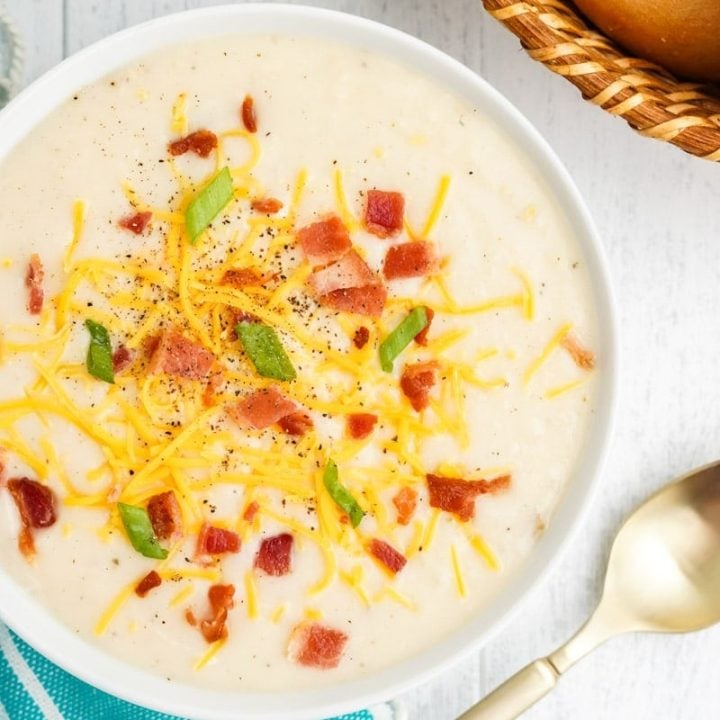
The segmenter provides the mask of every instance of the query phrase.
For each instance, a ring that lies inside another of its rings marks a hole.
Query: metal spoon
[[[632,631],[687,632],[703,629],[720,621],[720,461],[691,472],[657,492],[629,517],[619,531],[611,550],[602,598],[595,612],[583,627],[564,645],[551,654],[528,665],[461,716],[458,720],[513,720],[549,692],[567,669],[606,640],[616,635]]]

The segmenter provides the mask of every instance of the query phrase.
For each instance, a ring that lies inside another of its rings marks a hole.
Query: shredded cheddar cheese
[[[454,544],[451,547],[451,557],[452,565],[457,587],[458,593],[460,597],[465,598],[467,595],[467,591],[465,583],[457,552],[457,549]]]
[[[485,561],[490,569],[497,572],[500,568],[498,560],[484,539],[479,534],[475,533],[471,530],[465,529],[466,534],[470,544]]]
[[[305,615],[306,619],[311,620],[317,621],[323,619],[323,614],[320,610],[316,608],[308,607],[305,611]]]
[[[552,399],[569,392],[581,386],[585,383],[585,378],[572,381],[550,388],[545,392],[544,397],[548,399]]]
[[[548,342],[538,357],[532,361],[526,370],[523,376],[523,380],[525,384],[529,383],[533,377],[547,360],[556,348],[560,346],[562,342],[571,330],[572,326],[569,322],[560,327]]]
[[[252,212],[249,201],[270,196],[254,174],[262,153],[260,137],[240,127],[219,133],[213,171],[203,180],[184,174],[171,156],[164,161],[179,190],[170,207],[149,205],[127,181],[121,185],[126,201],[138,212],[151,212],[159,253],[115,258],[76,257],[79,245],[96,223],[84,201],[77,200],[72,207],[72,235],[63,256],[64,283],[37,327],[1,330],[0,361],[25,353],[36,375],[20,397],[0,402],[0,443],[41,479],[57,478],[65,506],[105,512],[96,536],[108,543],[123,532],[117,501],[144,507],[155,494],[174,491],[187,538],[194,538],[204,523],[235,531],[243,542],[278,525],[319,558],[317,577],[310,578],[302,611],[307,620],[321,620],[323,612],[306,604],[336,583],[365,607],[388,600],[411,612],[418,612],[418,598],[398,591],[387,568],[367,556],[367,541],[376,535],[403,549],[408,562],[429,550],[446,553],[445,532],[437,532],[438,524],[457,527],[490,570],[500,569],[493,551],[473,527],[422,503],[409,528],[400,526],[391,498],[400,487],[424,488],[427,473],[442,470],[428,465],[428,449],[436,435],[448,435],[462,452],[470,449],[471,435],[466,407],[477,396],[508,386],[503,359],[515,357],[501,347],[477,351],[469,342],[474,328],[456,324],[458,319],[511,309],[532,323],[541,312],[529,276],[519,268],[504,268],[509,280],[498,295],[474,304],[460,304],[450,289],[445,264],[422,283],[422,298],[389,294],[387,315],[377,320],[341,313],[328,329],[313,326],[307,286],[313,268],[299,257],[290,267],[278,263],[297,252],[295,236],[310,178],[304,167],[285,188],[285,214]],[[368,438],[336,437],[328,444],[319,423],[300,439],[270,430],[257,433],[235,427],[224,411],[251,392],[277,383],[259,374],[235,336],[234,322],[248,316],[273,328],[299,376],[281,389],[304,411],[343,426],[349,413],[373,413],[379,422]],[[403,351],[406,364],[437,358],[442,376],[426,410],[413,413],[395,374],[384,373],[377,362],[377,346],[402,314],[421,302],[453,323],[434,325],[426,345],[412,344]],[[240,149],[241,157],[233,168],[232,214],[241,218],[236,227],[210,226],[195,245],[189,242],[184,213],[209,179]],[[155,369],[146,346],[168,327],[176,327],[214,356],[213,378],[171,378]],[[87,317],[106,326],[115,350],[120,342],[133,353],[132,363],[103,389],[77,355],[78,330]],[[163,580],[183,583],[168,602],[170,609],[185,604],[198,587],[227,581],[221,560],[211,565],[171,562],[183,544],[180,540],[155,570]],[[53,443],[48,429],[59,419],[99,451],[97,459],[76,478],[64,467],[62,449]],[[405,220],[405,232],[413,241],[441,236],[452,177],[443,174],[418,232]],[[353,526],[324,483],[322,471],[331,457],[337,464],[344,485],[367,517],[362,528]],[[292,606],[286,602],[272,610],[259,607],[262,582],[251,567],[242,577],[247,618],[281,622]],[[351,233],[362,226],[348,202],[342,170],[336,166],[329,181],[336,212]],[[97,620],[94,632],[102,636],[134,593],[136,580],[116,593]],[[524,372],[526,386],[570,331],[569,323],[560,328]],[[174,136],[188,134],[187,93],[180,93],[172,106],[170,128]],[[449,562],[460,598],[469,592],[456,545],[449,544]],[[224,278],[231,271],[251,270],[266,278],[262,285],[234,286]],[[37,417],[48,433],[29,442],[15,426],[29,416]],[[216,492],[238,494],[236,506],[213,517]],[[213,642],[193,666],[199,671],[212,661],[227,640]],[[555,398],[578,387],[582,381],[572,381],[545,391],[545,398]],[[351,341],[360,326],[368,329],[369,343],[357,349]],[[478,365],[491,357],[498,376],[480,377]],[[373,447],[383,454],[374,467],[363,455]],[[460,466],[443,468],[459,478],[469,470]],[[244,517],[252,502],[259,508],[251,520]]]
[[[127,585],[116,595],[107,608],[100,617],[94,628],[94,633],[98,636],[104,635],[113,619],[131,596],[133,593],[137,584],[136,580]]]
[[[227,642],[227,638],[224,638],[211,643],[206,652],[202,654],[193,667],[193,671],[200,671],[211,662],[224,646]]]
[[[187,586],[178,591],[169,601],[169,606],[173,608],[185,603],[194,593],[195,589],[193,585],[187,585]]]
[[[184,92],[179,94],[172,108],[172,115],[170,129],[173,134],[183,136],[187,134],[188,130],[187,105],[187,93]]]
[[[288,608],[288,603],[283,603],[274,610],[271,615],[270,618],[274,624],[279,623],[282,618],[285,614]]]
[[[253,570],[249,569],[245,575],[245,583],[248,618],[252,620],[257,619],[259,615],[257,589]]]
[[[431,210],[421,231],[421,237],[425,238],[429,237],[442,212],[449,189],[451,180],[449,175],[445,175],[441,177],[433,204]]]
[[[66,273],[70,272],[73,266],[72,259],[74,253],[81,238],[85,221],[86,213],[86,203],[82,200],[76,200],[73,206],[72,219],[72,224],[73,228],[71,241],[65,253],[63,263],[63,268]]]
[[[354,231],[359,227],[359,223],[350,210],[344,188],[342,172],[339,167],[334,170],[334,188],[337,205],[341,219],[350,232]]]

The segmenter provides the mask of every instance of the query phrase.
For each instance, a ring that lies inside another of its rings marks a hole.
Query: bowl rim
[[[247,720],[300,720],[337,715],[387,700],[436,676],[490,640],[511,620],[532,593],[551,573],[586,516],[598,486],[609,445],[617,407],[619,371],[617,313],[604,250],[588,210],[570,176],[542,136],[515,107],[483,79],[456,60],[415,37],[372,20],[337,11],[298,5],[249,3],[217,6],[163,16],[113,34],[79,51],[39,78],[0,112],[0,161],[26,134],[76,90],[143,55],[180,42],[232,34],[291,34],[321,38],[376,52],[413,69],[474,104],[504,132],[541,177],[576,237],[589,271],[596,310],[601,361],[598,375],[596,415],[576,468],[560,498],[549,526],[526,562],[484,612],[455,630],[445,639],[410,658],[364,677],[314,689],[287,693],[219,692],[167,681],[113,657],[69,631],[0,568],[0,619],[49,660],[91,685],[130,702],[170,714],[206,720],[232,720],[240,713]]]

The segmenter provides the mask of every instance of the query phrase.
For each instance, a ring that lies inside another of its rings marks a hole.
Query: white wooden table
[[[412,720],[450,720],[525,662],[548,651],[574,631],[596,603],[610,540],[626,512],[655,488],[682,471],[720,456],[720,167],[688,157],[675,149],[635,135],[621,122],[580,101],[576,89],[525,57],[514,37],[484,13],[479,0],[305,0],[310,3],[364,15],[410,32],[463,61],[507,96],[536,125],[568,167],[593,212],[608,251],[621,310],[623,390],[619,420],[600,495],[588,523],[551,578],[529,600],[518,617],[480,653],[404,698]],[[530,720],[717,720],[720,716],[720,626],[691,636],[630,636],[612,641],[568,673],[555,692],[525,716]],[[30,81],[69,54],[106,35],[149,18],[188,8],[218,4],[215,0],[2,0],[22,31],[28,48],[26,80]]]

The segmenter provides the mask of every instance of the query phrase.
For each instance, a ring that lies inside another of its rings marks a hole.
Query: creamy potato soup
[[[165,49],[82,89],[48,117],[4,160],[0,174],[0,330],[0,566],[73,631],[121,659],[170,679],[221,689],[296,689],[365,675],[427,648],[480,612],[531,552],[578,460],[593,411],[596,322],[584,259],[553,197],[527,160],[483,114],[425,78],[382,57],[330,43],[289,37],[237,36]]]

